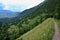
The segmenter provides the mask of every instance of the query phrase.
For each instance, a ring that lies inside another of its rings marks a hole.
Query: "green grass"
[[[50,18],[46,20],[41,24],[40,24],[30,31],[26,33],[20,37],[15,40],[51,40],[52,38],[53,33],[54,33],[53,21],[54,20]]]
[[[60,20],[57,20],[58,27],[59,29],[59,33],[60,31]]]

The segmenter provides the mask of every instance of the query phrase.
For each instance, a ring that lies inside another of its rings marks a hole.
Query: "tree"
[[[7,28],[8,28],[6,23],[2,22],[2,26],[0,28],[0,40],[5,40],[7,37]]]
[[[60,19],[60,0],[58,0],[58,5],[57,3],[58,9],[58,19]]]
[[[11,39],[9,40],[13,40],[16,39],[19,35],[19,28],[17,26],[13,25],[11,25],[9,29],[8,27],[8,37]]]

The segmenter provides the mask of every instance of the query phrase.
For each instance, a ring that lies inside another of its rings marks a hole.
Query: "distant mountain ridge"
[[[9,10],[0,10],[0,18],[9,18],[17,16],[17,13],[13,12]]]
[[[32,8],[24,10],[23,12],[13,12],[9,10],[0,10],[0,22],[3,22],[15,24],[13,23],[19,21],[22,19],[30,14],[31,14],[39,8],[42,4],[42,3]]]

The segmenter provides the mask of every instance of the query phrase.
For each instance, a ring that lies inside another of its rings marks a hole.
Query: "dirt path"
[[[58,23],[54,22],[55,30],[55,32],[53,36],[52,40],[60,40],[60,36],[57,24]]]

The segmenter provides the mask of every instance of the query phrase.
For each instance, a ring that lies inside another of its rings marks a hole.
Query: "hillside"
[[[15,40],[52,40],[52,36],[54,32],[54,27],[52,26],[54,26],[53,22],[53,18],[52,21],[50,17],[49,19],[45,20],[43,23],[38,25],[33,29],[20,37]],[[48,24],[48,25],[47,26],[47,24]]]
[[[4,22],[8,24],[8,25],[13,24],[19,21],[27,16],[33,12],[40,7],[43,3],[40,4],[32,8],[24,10],[23,12],[13,12],[9,10],[0,10],[0,22]]]
[[[56,33],[54,31],[54,27],[53,23],[54,25],[53,21],[54,22],[53,18],[58,19],[59,20],[60,18],[60,1],[58,0],[47,0],[42,3],[30,9],[28,9],[20,13],[21,12],[17,12],[18,14],[18,16],[11,18],[6,18],[0,19],[0,40],[51,40],[53,35],[55,35],[52,33]],[[60,27],[59,23],[60,25],[59,21],[56,21],[58,22],[58,27],[60,28],[59,25]],[[10,13],[10,12],[9,11],[9,13]],[[4,15],[4,14],[3,13],[3,15]],[[32,37],[31,38],[31,36],[32,36]],[[60,29],[59,29],[59,30],[60,30]]]

